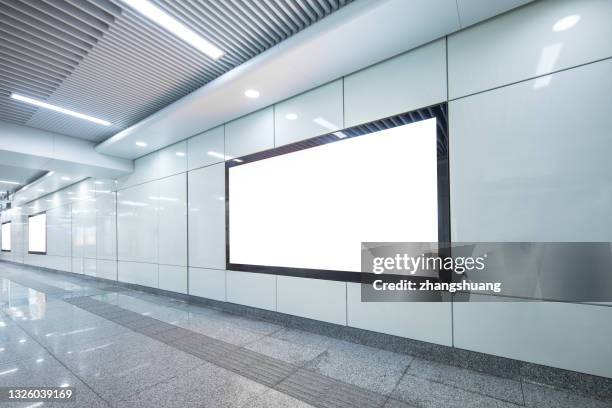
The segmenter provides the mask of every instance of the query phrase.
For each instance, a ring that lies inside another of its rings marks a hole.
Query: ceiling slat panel
[[[94,141],[101,141],[134,124],[314,23],[350,1],[320,0],[151,0],[159,7],[195,32],[221,48],[226,53],[217,61],[211,59],[127,6],[120,0],[0,0],[0,105],[0,119]],[[105,127],[21,103],[10,98],[10,92],[17,92],[109,121],[113,124]]]

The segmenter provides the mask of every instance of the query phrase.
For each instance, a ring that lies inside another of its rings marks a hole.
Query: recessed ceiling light
[[[19,185],[21,184],[18,182],[4,180],[0,180],[0,183],[4,184]]]
[[[139,147],[145,147],[149,145],[145,142],[141,141],[138,141],[134,144]]]
[[[253,89],[249,89],[244,92],[244,94],[245,96],[252,99],[254,98],[258,98],[260,95],[259,91]]]
[[[176,152],[175,154],[180,157],[186,156],[185,155],[185,153],[183,152]]]
[[[557,21],[553,26],[553,31],[558,32],[564,31],[573,27],[580,21],[580,16],[578,15],[569,15]]]
[[[216,60],[220,58],[224,55],[223,51],[165,12],[147,0],[124,0],[122,1],[155,23],[159,25],[185,42],[212,58]]]
[[[64,176],[60,178],[62,179],[60,180],[66,181],[70,181],[71,179],[70,177]]]
[[[285,118],[288,120],[296,120],[298,117],[298,115],[294,113],[289,113],[285,115]]]
[[[60,107],[35,99],[31,98],[15,93],[11,93],[11,98],[17,100],[37,106],[51,110],[69,115],[75,117],[93,122],[102,125],[106,126],[110,126],[112,124],[110,122],[100,119],[84,114]]]

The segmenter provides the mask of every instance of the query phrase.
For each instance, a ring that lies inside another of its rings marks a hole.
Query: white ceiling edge
[[[118,157],[134,159],[245,115],[407,51],[461,29],[460,18],[462,11],[455,0],[359,0],[343,8],[266,51],[136,124],[118,133],[97,146],[98,152]],[[470,24],[477,22],[473,8],[487,7],[487,13],[481,13],[483,19],[503,12],[522,4],[526,0],[470,1],[463,0],[462,4]],[[256,89],[261,93],[258,99],[249,99],[244,96],[245,89]],[[149,146],[137,147],[135,141],[145,141]]]
[[[131,173],[133,169],[133,161],[109,156],[100,153],[95,150],[95,143],[38,129],[4,122],[0,122],[0,162],[4,164],[24,168],[51,171],[58,173],[76,175],[84,177],[112,178]]]
[[[10,201],[12,202],[13,208],[26,205],[31,202],[44,197],[51,196],[56,192],[65,188],[71,185],[76,184],[88,178],[86,176],[63,173],[60,173],[53,171],[30,183],[11,195]]]

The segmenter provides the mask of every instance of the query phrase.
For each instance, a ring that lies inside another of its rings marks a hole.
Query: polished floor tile
[[[465,390],[478,393],[517,404],[522,405],[524,404],[523,394],[520,381],[511,380],[477,372],[448,365],[415,358],[411,363],[407,371],[407,374],[448,385]]]
[[[393,398],[423,408],[463,408],[467,407],[478,408],[517,408],[519,405],[468,391],[448,385],[407,374],[401,380],[392,395]]]
[[[524,383],[523,388],[525,399],[525,406],[529,408],[591,408],[612,408],[612,403],[598,400],[584,396],[580,396],[546,386]]]
[[[150,388],[144,390],[117,404],[118,408],[138,407],[147,408],[155,406],[164,408],[197,407],[213,408],[218,407],[241,407],[255,396],[263,393],[269,389],[262,385],[207,363],[203,365]]]
[[[245,346],[249,350],[293,364],[301,366],[312,360],[326,351],[327,348],[293,343],[275,337],[267,336],[255,341]]]
[[[262,394],[246,402],[243,406],[243,408],[314,408],[314,406],[272,389],[270,389]]]
[[[412,360],[412,357],[343,341],[337,341],[315,359],[307,363],[305,367],[316,372],[353,385],[384,395],[390,394],[393,390]]]
[[[567,408],[571,407],[600,408],[612,406],[592,396],[578,394],[535,384],[506,379],[344,341],[184,302],[179,299],[142,292],[66,275],[60,275],[31,268],[7,267],[0,262],[0,386],[76,386],[77,400],[69,403],[4,404],[0,406],[117,407],[153,407],[321,408],[332,407],[413,408],[484,407],[489,408],[544,407]]]

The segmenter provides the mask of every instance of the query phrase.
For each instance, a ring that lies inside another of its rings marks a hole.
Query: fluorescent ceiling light
[[[22,184],[18,182],[3,180],[0,180],[0,183],[5,184],[18,185]]]
[[[298,117],[298,115],[294,113],[289,113],[285,115],[285,118],[288,120],[296,120]]]
[[[339,138],[346,138],[347,136],[346,134],[340,131],[332,133]]]
[[[39,192],[45,192],[45,190],[40,188],[36,190]]]
[[[145,142],[141,141],[137,141],[135,144],[135,145],[141,147],[145,147],[149,145]]]
[[[152,21],[176,36],[193,47],[212,58],[217,60],[223,56],[224,52],[207,40],[202,37],[186,26],[147,0],[124,0],[122,1]]]
[[[64,176],[60,178],[62,179],[60,180],[66,181],[70,181],[71,179],[70,177]]]
[[[249,89],[244,92],[244,94],[245,96],[252,99],[254,98],[258,98],[260,95],[259,91],[253,89]]]
[[[11,98],[27,103],[44,108],[69,115],[75,117],[93,122],[98,124],[106,126],[110,126],[112,124],[110,122],[100,119],[84,114],[60,107],[38,100],[27,97],[19,94],[11,93]]]
[[[185,153],[183,152],[176,152],[175,154],[180,157],[186,156],[185,155]]]
[[[580,21],[580,16],[578,15],[569,15],[557,21],[553,26],[553,31],[558,32],[564,31],[573,27]]]

